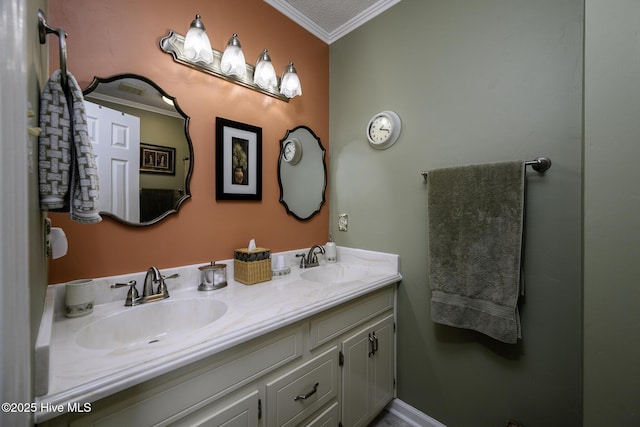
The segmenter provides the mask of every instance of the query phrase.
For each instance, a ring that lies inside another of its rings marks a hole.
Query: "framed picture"
[[[160,174],[175,175],[175,157],[176,149],[172,147],[168,147],[149,144],[140,143],[140,173],[155,173]]]
[[[216,116],[216,200],[261,200],[262,196],[262,132],[261,128],[222,118]]]

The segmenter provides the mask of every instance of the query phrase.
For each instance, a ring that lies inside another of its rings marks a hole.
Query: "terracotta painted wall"
[[[329,47],[261,0],[151,1],[103,0],[99,2],[76,0],[51,0],[49,4],[49,21],[67,31],[68,67],[82,87],[86,87],[95,75],[105,77],[126,71],[147,76],[177,98],[182,109],[191,117],[190,133],[194,148],[194,171],[191,183],[192,198],[184,203],[179,213],[154,226],[139,228],[126,227],[108,218],[96,225],[80,225],[69,220],[67,214],[50,214],[54,226],[63,228],[69,241],[69,255],[50,262],[49,283],[58,283],[77,278],[106,276],[146,270],[151,264],[161,268],[232,258],[234,248],[243,247],[253,237],[259,245],[278,251],[299,248],[326,241],[329,227],[328,206],[324,205],[319,215],[306,222],[299,221],[287,214],[279,199],[277,176],[279,141],[287,130],[298,125],[307,125],[315,131],[329,153]],[[303,85],[303,96],[286,103],[199,72],[178,64],[158,47],[160,39],[171,30],[184,34],[196,13],[201,14],[214,48],[222,51],[233,31],[238,33],[248,62],[253,63],[263,48],[268,48],[277,72],[281,71],[290,60],[294,61]],[[215,119],[216,115],[263,128],[263,196],[260,202],[215,201]],[[51,70],[58,68],[58,51],[55,42],[50,52]]]

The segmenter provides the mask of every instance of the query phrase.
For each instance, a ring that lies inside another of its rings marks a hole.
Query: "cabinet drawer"
[[[119,393],[117,397],[110,398],[93,406],[95,410],[83,417],[74,419],[69,423],[70,427],[95,426],[154,425],[161,426],[168,425],[210,404],[217,399],[301,356],[302,352],[302,327],[295,327],[254,341],[224,354],[195,364],[197,368],[192,370],[186,375],[173,378],[174,374],[169,374],[162,380],[136,386]],[[70,414],[75,418],[77,414]]]
[[[305,427],[331,427],[338,426],[340,422],[339,417],[339,411],[338,404],[339,403],[335,402],[321,413],[310,420],[305,424],[304,423]]]
[[[372,294],[319,315],[311,319],[310,324],[310,349],[313,349],[327,342],[354,327],[394,307],[394,296],[395,286],[391,286]]]
[[[267,425],[280,426],[291,426],[296,425],[327,403],[336,397],[338,385],[337,376],[339,370],[338,365],[338,347],[333,347],[312,360],[267,384],[266,389],[266,395],[267,405],[266,409],[267,419]]]
[[[255,391],[232,400],[226,404],[222,404],[214,403],[180,420],[171,426],[176,427],[257,427],[259,422],[259,393],[256,389]]]

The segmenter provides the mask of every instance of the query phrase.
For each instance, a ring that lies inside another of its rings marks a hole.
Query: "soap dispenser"
[[[336,246],[334,242],[332,241],[332,237],[330,233],[329,237],[329,241],[325,244],[325,258],[327,263],[335,263],[337,260]]]

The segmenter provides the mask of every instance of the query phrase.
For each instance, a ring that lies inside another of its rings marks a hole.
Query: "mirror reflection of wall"
[[[123,158],[118,154],[107,154],[111,158],[110,163],[102,162],[104,171],[100,171],[100,155],[98,155],[99,173],[107,170],[115,175],[104,179],[101,173],[100,180],[102,212],[120,221],[133,225],[143,225],[155,223],[170,213],[175,212],[183,201],[190,197],[188,185],[191,171],[192,148],[188,134],[188,117],[172,104],[170,96],[163,100],[164,91],[160,91],[144,77],[127,74],[104,79],[96,79],[85,93],[85,101],[100,105],[101,110],[111,109],[119,111],[122,118],[128,116],[139,119],[139,140],[128,134],[134,132],[134,127],[121,131],[122,136],[108,136],[104,139],[125,141],[120,145],[131,145],[130,150],[137,153],[136,161],[130,156],[126,162],[136,162],[135,167],[126,172]],[[111,124],[113,129],[124,128],[116,117]],[[121,194],[127,192],[136,193],[137,200],[129,199]],[[136,188],[124,191],[125,181],[130,185],[135,181]],[[91,133],[90,108],[86,108]],[[124,176],[130,173],[130,179]],[[123,184],[117,185],[120,180]]]

